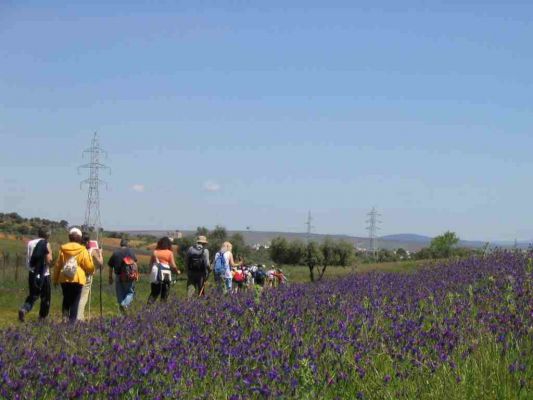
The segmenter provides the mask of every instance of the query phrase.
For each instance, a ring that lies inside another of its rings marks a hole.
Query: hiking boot
[[[20,309],[18,313],[18,318],[20,322],[24,322],[25,320],[25,315],[26,311],[24,309]]]

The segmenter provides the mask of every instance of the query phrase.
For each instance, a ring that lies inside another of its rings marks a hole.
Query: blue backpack
[[[223,275],[226,271],[227,267],[226,265],[226,261],[224,255],[224,253],[218,252],[215,258],[215,262],[214,271],[215,275]]]

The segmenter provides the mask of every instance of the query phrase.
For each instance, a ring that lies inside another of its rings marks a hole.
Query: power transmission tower
[[[383,222],[377,219],[381,216],[373,206],[371,211],[366,215],[370,218],[366,222],[368,223],[368,227],[366,228],[369,232],[369,242],[370,250],[375,258],[376,257],[378,248],[377,243],[377,231],[381,228],[377,225]]]
[[[99,189],[101,184],[107,185],[107,183],[100,179],[100,170],[107,170],[110,174],[110,168],[101,163],[101,158],[107,154],[100,146],[97,133],[95,132],[91,142],[91,147],[83,152],[83,157],[89,156],[89,163],[82,165],[77,169],[89,169],[89,177],[81,182],[80,186],[87,185],[88,187],[88,192],[85,215],[84,224],[85,229],[91,230],[95,233],[96,239],[98,242],[101,226],[100,203]]]
[[[306,240],[307,238],[307,243],[310,243],[311,241],[311,237],[312,229],[315,227],[312,225],[312,221],[313,219],[311,213],[311,211],[309,211],[308,214],[307,222],[305,224],[307,227],[307,233]]]
[[[101,184],[105,184],[107,188],[107,183],[100,179],[100,170],[107,170],[110,174],[110,168],[100,162],[102,157],[106,155],[105,151],[101,148],[98,139],[96,131],[91,142],[91,147],[83,152],[83,157],[88,155],[90,159],[89,163],[82,165],[77,169],[89,169],[89,177],[81,182],[80,186],[88,184],[88,193],[84,224],[84,228],[90,231],[91,229],[95,234],[96,241],[98,241],[101,227],[100,206],[99,188]],[[103,318],[102,285],[102,266],[100,266],[99,298],[100,302],[100,317]],[[89,317],[90,319],[91,301],[91,292],[89,292]]]

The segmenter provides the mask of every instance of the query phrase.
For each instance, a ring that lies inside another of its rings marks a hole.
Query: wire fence
[[[23,277],[26,270],[26,265],[25,267],[26,259],[25,254],[18,252],[0,251],[0,276],[2,281],[13,280],[17,282],[24,278]]]

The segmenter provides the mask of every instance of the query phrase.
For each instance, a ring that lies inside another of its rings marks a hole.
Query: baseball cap
[[[82,232],[79,228],[75,227],[74,227],[69,230],[69,235],[76,235],[80,237],[82,237]]]

